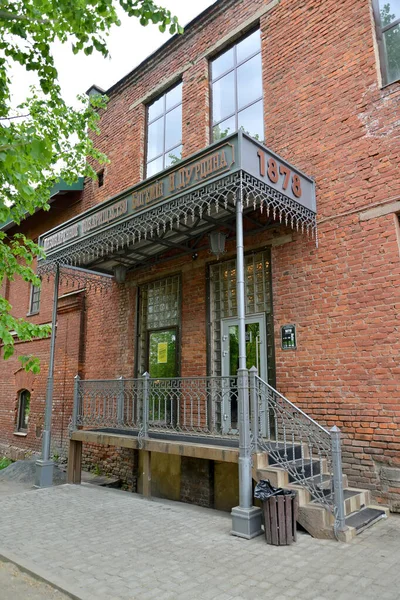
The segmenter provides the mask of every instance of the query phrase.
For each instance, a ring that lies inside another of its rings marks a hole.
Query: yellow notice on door
[[[158,344],[158,363],[167,363],[167,352],[168,346],[167,342],[161,342],[159,343]]]

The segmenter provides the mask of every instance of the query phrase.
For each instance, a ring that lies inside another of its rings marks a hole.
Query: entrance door
[[[265,315],[263,314],[247,317],[245,321],[246,343],[246,368],[249,369],[253,366],[257,367],[259,376],[266,381],[267,373],[266,330]],[[226,319],[222,321],[222,375],[227,377],[230,376],[236,376],[239,365],[239,346],[238,341],[239,324],[237,319]],[[224,432],[237,429],[238,414],[237,395],[236,389],[232,388],[229,394],[224,394],[222,410],[222,428]]]

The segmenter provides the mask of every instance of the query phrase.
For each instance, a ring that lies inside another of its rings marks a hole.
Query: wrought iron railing
[[[254,367],[250,372],[249,384],[252,415],[252,434],[258,451],[267,451],[270,461],[288,472],[291,481],[307,489],[313,499],[327,508],[335,516],[335,530],[344,525],[344,514],[340,446],[340,432],[336,429],[329,431],[323,427],[264,381],[257,376],[257,371]]]
[[[137,434],[140,439],[156,434],[177,435],[207,439],[217,438],[232,439],[239,434],[240,427],[249,428],[249,423],[239,423],[240,411],[238,405],[238,377],[151,378],[147,373],[142,378],[109,380],[81,380],[75,377],[74,407],[72,419],[72,429],[80,426],[98,429],[114,429],[130,431]],[[290,480],[306,488],[314,500],[323,505],[335,516],[335,531],[343,529],[345,525],[340,442],[340,431],[336,428],[328,431],[259,377],[254,366],[249,372],[249,385],[244,396],[250,401],[252,450],[268,452],[269,461],[288,471]],[[250,454],[250,441],[247,448]]]
[[[232,414],[237,414],[237,377],[150,378],[146,373],[142,378],[132,379],[121,378],[116,380],[87,380],[75,379],[75,394],[73,426],[77,426],[137,431],[142,436],[152,432],[176,433],[194,436],[217,437],[238,434],[238,425],[232,418]]]

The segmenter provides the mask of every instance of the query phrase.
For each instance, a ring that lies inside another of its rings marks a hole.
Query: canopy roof
[[[42,273],[52,271],[55,265],[78,266],[105,273],[112,273],[116,265],[121,264],[133,269],[170,249],[194,250],[195,242],[217,226],[228,226],[234,216],[236,200],[239,193],[245,208],[264,211],[274,220],[278,219],[291,227],[314,234],[316,227],[315,181],[250,137],[240,131],[209,146],[205,149],[81,214],[65,223],[40,236],[39,241],[46,251],[46,259],[39,262],[39,269]]]

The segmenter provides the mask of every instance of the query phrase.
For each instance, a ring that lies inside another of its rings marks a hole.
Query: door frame
[[[259,377],[266,381],[267,379],[267,340],[266,317],[265,313],[258,313],[251,315],[245,317],[245,325],[260,322],[260,366]],[[223,377],[232,376],[236,376],[236,374],[230,374],[229,371],[230,360],[229,351],[229,343],[228,345],[228,349],[223,348],[229,339],[229,332],[226,331],[230,326],[239,324],[239,321],[237,317],[231,318],[221,319],[221,373]]]

